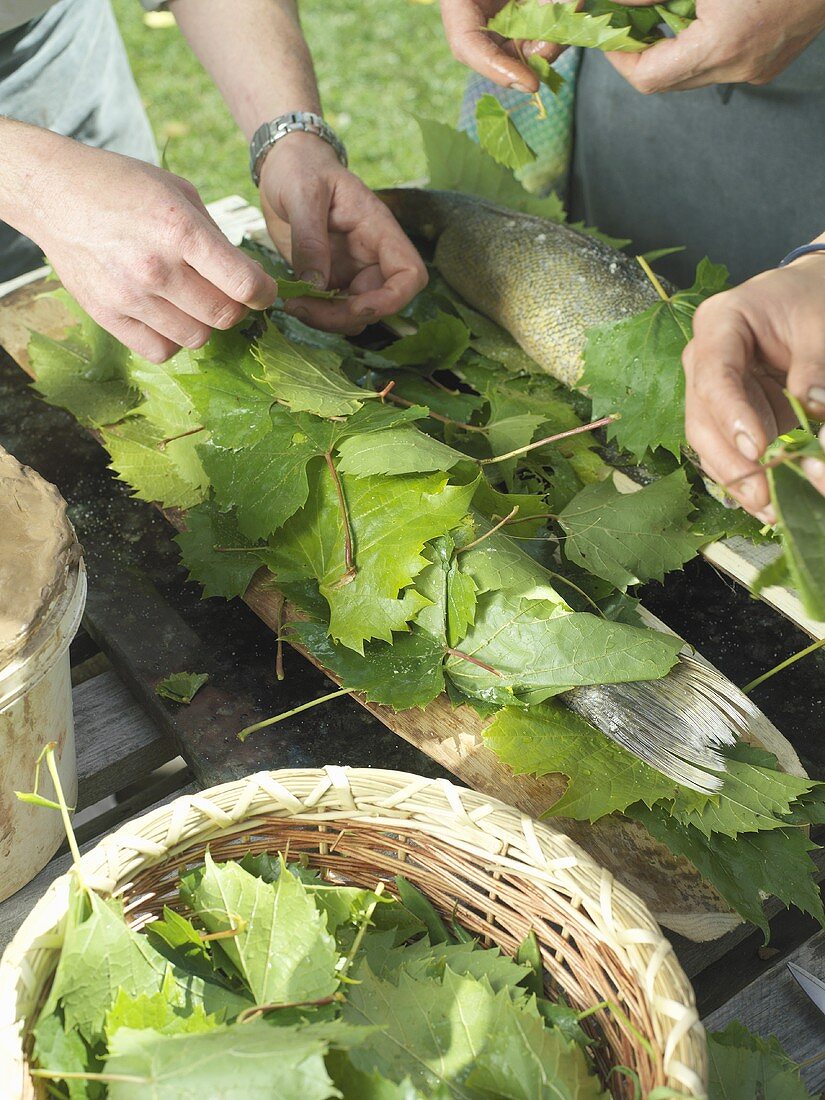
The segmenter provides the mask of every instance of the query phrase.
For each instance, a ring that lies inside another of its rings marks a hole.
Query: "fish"
[[[497,206],[479,198],[458,192],[395,188],[378,192],[410,237],[434,244],[433,264],[449,286],[471,306],[507,331],[538,366],[567,386],[574,388],[581,375],[587,328],[616,321],[641,313],[660,298],[638,262],[598,239],[569,226]],[[663,679],[579,687],[558,697],[565,705],[648,764],[683,785],[707,793],[721,789],[726,768],[724,751],[740,740],[770,745],[782,735],[743,692],[699,655],[686,649]]]
[[[468,304],[504,328],[541,368],[567,386],[576,386],[582,372],[586,330],[591,326],[615,322],[642,312],[660,298],[637,261],[596,238],[571,227],[528,214],[517,212],[460,192],[393,188],[378,193],[411,237],[434,243],[434,265],[443,278]]]

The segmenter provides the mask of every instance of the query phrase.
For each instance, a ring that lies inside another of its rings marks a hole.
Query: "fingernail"
[[[309,319],[309,314],[307,309],[304,306],[289,304],[285,307],[285,311],[295,318],[304,323],[308,323]]]
[[[510,84],[510,88],[517,91],[525,94],[532,95],[533,93],[532,89],[519,81],[515,81]]]
[[[739,430],[735,436],[735,443],[738,450],[743,456],[751,461],[756,461],[759,457],[759,450],[753,438],[746,432]]]
[[[318,289],[324,289],[326,281],[324,277],[320,271],[311,269],[302,273],[299,277],[300,280],[309,283]]]
[[[819,386],[813,386],[808,390],[807,401],[807,405],[816,405],[825,410],[825,387]]]
[[[549,44],[544,41],[541,40],[525,44],[523,48],[523,52],[525,56],[531,56],[546,48]]]
[[[775,525],[777,521],[773,507],[769,505],[764,509],[756,513],[757,518],[761,520],[762,522],[771,526]]]
[[[825,480],[825,461],[813,457],[803,458],[801,464],[802,468],[808,478],[813,481],[820,481]]]
[[[367,322],[376,319],[378,315],[376,310],[372,308],[365,308],[358,311],[358,318]]]

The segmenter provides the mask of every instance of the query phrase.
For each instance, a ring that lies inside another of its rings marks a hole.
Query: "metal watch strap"
[[[250,143],[250,170],[255,186],[259,185],[261,167],[265,154],[280,140],[293,132],[304,132],[314,134],[331,145],[343,167],[347,167],[348,159],[345,147],[332,129],[321,116],[311,112],[302,111],[285,114],[260,126],[253,136]]]

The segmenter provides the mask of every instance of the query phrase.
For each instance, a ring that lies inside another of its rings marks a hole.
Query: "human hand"
[[[766,84],[784,70],[825,27],[825,4],[820,0],[696,0],[696,21],[673,38],[667,38],[640,53],[611,53],[607,55],[613,67],[638,90],[646,94],[670,91],[683,91],[715,84],[734,83]],[[622,0],[631,6],[649,6],[653,0]]]
[[[798,259],[787,267],[765,272],[738,287],[705,300],[694,315],[693,338],[682,355],[686,376],[686,436],[699,455],[703,469],[754,515],[766,522],[774,523],[766,477],[757,461],[772,440],[798,423],[783,390],[792,393],[815,420],[825,420],[825,256],[815,254]],[[825,495],[825,464],[814,457],[802,460],[803,470],[816,488]],[[825,446],[825,428],[819,437]]]
[[[382,201],[356,176],[341,165],[333,149],[314,134],[293,133],[272,147],[262,165],[260,190],[262,206],[272,240],[294,269],[297,276],[320,287],[344,290],[348,296],[337,299],[294,298],[287,303],[287,310],[309,325],[330,331],[354,334],[380,318],[397,312],[427,284],[427,272],[420,256]]]
[[[213,328],[226,329],[238,322],[250,308],[267,308],[277,298],[277,284],[259,265],[229,243],[208,214],[194,186],[182,178],[140,161],[58,138],[48,165],[33,186],[30,221],[23,229],[42,248],[67,290],[100,325],[145,359],[160,363],[181,347],[198,348],[207,342]]]
[[[486,30],[487,22],[506,5],[507,0],[441,0],[441,12],[447,40],[454,57],[484,77],[503,87],[509,87],[524,93],[535,93],[540,87],[539,79],[523,58],[537,53],[552,63],[566,47],[550,43],[504,40]]]

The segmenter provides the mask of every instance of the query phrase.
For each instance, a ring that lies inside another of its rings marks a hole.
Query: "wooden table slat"
[[[164,734],[139,705],[115,671],[107,671],[78,685],[73,692],[78,768],[78,809],[82,809],[140,779],[175,756],[177,751],[171,738]]]
[[[825,932],[819,932],[790,955],[742,990],[703,1021],[709,1030],[719,1030],[733,1020],[737,1020],[753,1031],[766,1037],[774,1034],[798,1063],[823,1055],[802,1071],[807,1086],[814,1094],[825,1087],[825,1018],[813,1005],[788,972],[785,962],[792,961],[820,977],[825,977]]]

